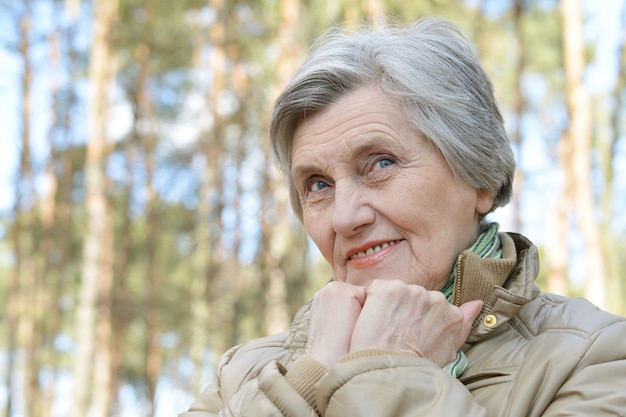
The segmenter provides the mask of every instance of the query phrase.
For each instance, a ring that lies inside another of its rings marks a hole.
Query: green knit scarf
[[[493,222],[485,227],[475,243],[471,247],[467,249],[483,258],[501,258],[502,254],[502,249],[500,241],[497,234],[499,227],[499,223]],[[443,368],[445,372],[456,378],[462,375],[468,367],[468,361],[463,351],[459,349],[455,360]],[[453,268],[449,279],[442,291],[448,301],[453,302],[452,297],[457,266],[458,258]]]

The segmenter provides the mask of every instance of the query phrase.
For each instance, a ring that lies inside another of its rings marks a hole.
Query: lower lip
[[[348,260],[348,264],[352,267],[356,269],[365,269],[370,267],[380,262],[396,249],[401,242],[397,242],[397,243],[370,255],[356,258]]]

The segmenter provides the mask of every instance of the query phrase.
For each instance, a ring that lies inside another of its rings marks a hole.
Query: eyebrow
[[[350,159],[355,160],[364,155],[381,150],[382,146],[380,142],[380,136],[374,136],[370,138],[361,139],[355,147],[351,147],[351,152]],[[320,166],[313,163],[295,164],[292,162],[291,176],[294,182],[304,177],[308,177],[309,175],[320,171]]]
[[[310,164],[305,164],[303,165],[292,165],[291,174],[291,178],[294,183],[297,187],[300,181],[307,178],[314,173],[319,172],[320,169],[318,165]]]

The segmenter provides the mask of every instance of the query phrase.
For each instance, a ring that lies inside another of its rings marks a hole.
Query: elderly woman
[[[270,127],[272,145],[280,166],[289,178],[293,209],[332,269],[332,280],[297,314],[290,331],[230,349],[220,361],[217,379],[184,416],[499,416],[626,415],[626,319],[603,312],[587,302],[541,293],[533,283],[539,269],[536,247],[522,235],[498,232],[498,224],[487,222],[485,216],[510,200],[514,161],[490,82],[476,58],[471,45],[452,24],[438,19],[425,19],[410,28],[365,29],[353,34],[331,32],[310,56],[277,100]]]

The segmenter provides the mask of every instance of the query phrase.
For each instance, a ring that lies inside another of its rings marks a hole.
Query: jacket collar
[[[499,233],[498,236],[502,245],[502,257],[497,259],[482,259],[478,255],[467,250],[460,255],[457,262],[457,268],[452,298],[457,306],[469,301],[478,299],[488,301],[494,288],[498,286],[510,288],[516,292],[529,296],[528,287],[532,285],[538,273],[535,262],[527,263],[528,257],[536,257],[537,251],[533,244],[527,239],[521,235],[509,233]]]
[[[478,256],[468,251],[464,251],[459,258],[463,260],[458,263],[453,298],[459,305],[471,300],[481,299],[484,303],[483,310],[474,323],[467,344],[475,343],[496,330],[515,316],[522,307],[538,295],[539,289],[533,284],[538,274],[539,264],[537,249],[530,241],[521,235],[512,233],[498,233],[503,249],[502,259],[482,259]]]

